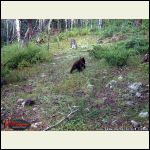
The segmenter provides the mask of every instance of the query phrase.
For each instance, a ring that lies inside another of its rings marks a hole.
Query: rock
[[[94,87],[94,85],[88,84],[87,87],[89,91],[92,91]]]
[[[35,124],[31,124],[31,128],[37,128],[37,126]]]
[[[35,111],[39,108],[36,107],[32,109],[34,110],[32,111]]]
[[[30,100],[25,100],[22,104],[23,108],[25,106],[33,106],[35,103],[35,101],[28,99]]]
[[[24,101],[24,99],[21,99],[21,98],[17,100],[17,103],[20,103]]]
[[[42,122],[39,122],[35,123],[35,126],[39,126],[43,123]]]
[[[105,119],[102,119],[103,124],[104,123],[107,123],[108,121],[108,120],[104,118]]]
[[[117,81],[115,80],[111,80],[107,85],[106,83],[106,87],[113,88],[117,83]]]
[[[135,96],[139,98],[141,97],[141,93],[138,92],[137,91]]]
[[[121,81],[123,78],[122,76],[119,76],[118,79],[119,80]]]
[[[133,120],[131,120],[131,123],[134,129],[137,130],[138,130],[138,129],[140,126],[141,125],[137,122]]]
[[[103,97],[102,99],[103,101],[107,100],[107,97]]]
[[[135,93],[141,89],[142,85],[142,83],[140,82],[136,82],[128,86],[128,88],[131,89],[132,94],[134,92]]]
[[[142,129],[142,130],[147,131],[148,131],[148,128],[144,126]]]
[[[117,120],[114,120],[114,122],[113,120],[111,124],[114,125],[112,126],[117,125]]]
[[[41,75],[42,78],[47,76],[43,73]]]
[[[149,116],[149,113],[147,112],[140,112],[139,115],[139,117],[144,118]]]
[[[147,84],[146,87],[149,87],[149,84]]]
[[[43,122],[39,122],[31,124],[31,127],[34,128],[38,128],[42,123]]]
[[[86,109],[84,110],[89,112],[90,111],[89,108],[84,108]]]
[[[129,106],[133,106],[134,104],[134,102],[132,101],[128,101],[125,103]]]

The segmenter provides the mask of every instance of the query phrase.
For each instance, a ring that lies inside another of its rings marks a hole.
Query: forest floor
[[[62,131],[79,131],[118,130],[134,130],[132,120],[140,124],[139,130],[149,129],[149,121],[148,117],[141,117],[138,115],[142,112],[149,112],[149,75],[143,73],[145,68],[141,66],[126,66],[121,69],[109,66],[103,59],[97,60],[90,56],[89,54],[92,44],[96,43],[96,37],[85,36],[77,39],[78,49],[69,49],[69,48],[57,51],[53,56],[51,61],[36,65],[32,67],[20,70],[23,74],[28,74],[26,81],[4,85],[1,89],[1,108],[3,107],[11,113],[13,118],[23,119],[31,123],[32,127],[26,130],[35,130],[40,131],[50,126],[57,125],[49,130]],[[70,70],[74,62],[81,57],[84,57],[86,62],[86,68],[81,72],[75,72],[70,75]],[[142,83],[142,91],[140,91],[140,95],[130,93],[129,86],[134,83]],[[26,100],[30,99],[35,101],[35,105],[22,107],[21,99]],[[75,113],[60,123],[58,123],[72,111],[77,110]],[[3,129],[7,131],[11,129]]]

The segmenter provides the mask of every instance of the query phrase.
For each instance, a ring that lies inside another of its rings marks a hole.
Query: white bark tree
[[[66,32],[68,27],[67,23],[67,19],[65,19],[65,24]]]
[[[102,19],[98,19],[98,26],[101,30],[102,27],[103,21]]]
[[[18,42],[20,42],[20,23],[19,19],[16,19],[16,25],[17,37]]]
[[[71,29],[72,31],[74,19],[71,19]]]

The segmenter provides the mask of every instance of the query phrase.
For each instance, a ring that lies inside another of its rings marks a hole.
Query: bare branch
[[[71,112],[65,117],[54,125],[50,126],[49,126],[45,129],[42,131],[47,131],[58,125],[62,122],[67,119],[69,119],[70,116],[79,110],[80,109],[77,109],[73,111],[71,109]]]

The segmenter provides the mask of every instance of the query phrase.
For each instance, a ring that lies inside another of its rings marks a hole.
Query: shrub
[[[147,39],[140,37],[141,38],[137,37],[134,37],[132,38],[127,41],[126,40],[125,47],[125,48],[130,49],[128,48],[133,48],[137,53],[142,54],[147,53],[149,50],[149,43]]]
[[[44,50],[40,47],[39,47],[32,43],[28,43],[30,44],[25,48],[13,51],[15,52],[11,54],[13,55],[11,55],[9,56],[7,61],[6,62],[6,66],[10,69],[14,69],[18,67],[18,66],[23,67],[23,66],[27,67],[25,66],[31,66],[29,65],[34,64],[38,62],[42,62],[42,61],[46,60],[47,55],[49,55],[48,52],[49,51]],[[6,55],[9,55],[9,51],[8,54]]]
[[[103,47],[100,45],[95,45],[93,48],[92,52],[91,50],[91,56],[92,54],[95,58],[100,59],[104,58],[107,62],[109,65],[118,66],[122,66],[127,65],[127,61],[129,57],[130,56],[134,55],[134,51],[131,49],[129,49],[129,50],[118,47],[119,48],[115,47],[107,48],[109,47]]]
[[[89,34],[90,32],[91,31],[87,28],[82,28],[84,29],[81,29],[78,31],[80,36],[84,36]]]

